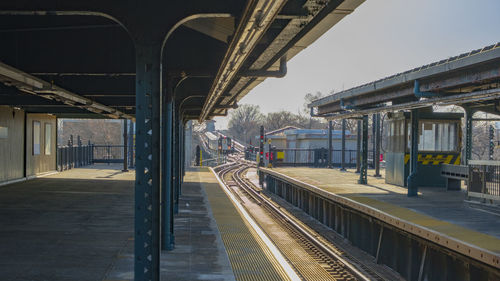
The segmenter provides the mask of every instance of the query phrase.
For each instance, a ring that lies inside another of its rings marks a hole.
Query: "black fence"
[[[93,145],[93,163],[123,163],[124,159],[124,145]]]
[[[328,149],[324,148],[308,149],[303,149],[299,148],[297,149],[272,149],[272,156],[265,152],[264,157],[268,158],[271,157],[272,159],[273,166],[294,166],[298,167],[302,166],[307,167],[328,167]],[[345,167],[356,167],[357,157],[357,150],[345,150]],[[332,150],[332,166],[339,167],[341,166],[342,158],[342,150]],[[259,152],[251,150],[247,150],[244,157],[248,160],[255,161]],[[368,150],[368,162],[373,168],[373,152]]]
[[[480,198],[484,200],[489,200],[500,201],[500,161],[476,160],[469,160],[468,192],[468,197],[473,197]]]
[[[93,164],[93,145],[88,145],[84,146],[62,146],[57,148],[57,167],[58,171],[62,171],[78,167],[89,165]]]
[[[57,147],[57,167],[58,171],[62,171],[78,167],[82,167],[96,163],[105,163],[109,164],[114,163],[124,163],[124,145],[101,145],[87,144],[89,145],[63,146]],[[134,157],[134,151],[129,152],[129,157]],[[131,161],[128,166],[133,167],[134,163]]]

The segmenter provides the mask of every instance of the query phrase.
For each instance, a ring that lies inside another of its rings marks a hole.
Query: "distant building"
[[[277,149],[283,151],[283,156],[284,162],[293,163],[312,163],[314,160],[315,150],[321,148],[328,149],[328,129],[300,129],[296,127],[290,126],[266,133],[266,139],[271,141],[271,145]],[[351,166],[356,162],[356,147],[357,137],[346,129],[346,146],[345,163]],[[332,130],[332,161],[334,165],[338,165],[341,161],[342,132],[339,130]],[[260,137],[256,136],[257,140]]]
[[[289,126],[265,133],[266,139],[271,140],[272,145],[279,149],[283,149],[287,148],[292,149],[296,148],[305,149],[328,148],[328,129],[302,129],[292,126]],[[342,134],[341,130],[332,130],[332,145],[334,150],[341,150],[341,140]],[[356,150],[356,135],[347,130],[346,131],[346,150]],[[257,141],[260,136],[256,136]]]
[[[295,130],[289,130],[285,131],[286,139],[286,148],[313,149],[320,148],[328,148],[328,129],[297,129]],[[341,150],[342,140],[342,130],[332,130],[332,144],[333,150]],[[346,130],[346,150],[356,150],[356,135],[352,135],[350,131]]]
[[[207,120],[205,121],[206,131],[209,132],[215,132],[215,121],[213,120]]]

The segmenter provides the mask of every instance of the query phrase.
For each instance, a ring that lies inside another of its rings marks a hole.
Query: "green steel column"
[[[181,119],[180,123],[181,129],[180,134],[181,132],[181,139],[179,153],[181,160],[181,164],[180,166],[181,170],[180,179],[181,183],[179,187],[179,195],[182,194],[182,184],[184,181],[184,147],[186,146],[185,133],[184,135],[185,131],[184,123]]]
[[[179,113],[177,108],[175,108],[174,113],[173,132],[174,132],[173,136],[174,146],[173,144],[174,152],[173,164],[174,192],[174,214],[178,213],[179,186],[180,185],[179,158],[179,141],[180,143],[179,134]]]
[[[372,117],[372,159],[373,157],[372,168],[376,169],[375,168],[375,164],[376,144],[376,139],[375,134],[376,136],[376,129],[375,125],[376,121],[376,114],[373,114]]]
[[[134,123],[131,119],[129,122],[129,131],[128,135],[129,141],[128,139],[129,151],[128,149],[129,157],[129,168],[133,168],[135,166],[134,163],[134,140],[134,135],[133,137],[134,132],[133,127],[134,129]]]
[[[123,156],[124,156],[123,163],[123,167],[122,171],[124,172],[128,172],[128,143],[127,124],[128,119],[123,119],[123,145],[124,149]]]
[[[161,164],[162,170],[162,244],[162,250],[172,250],[174,247],[173,214],[173,191],[171,177],[172,179],[172,106],[172,102],[169,91],[164,96],[164,102],[162,105],[162,149],[163,147]],[[170,85],[166,86],[170,88]]]
[[[345,171],[345,148],[346,142],[345,144],[346,124],[346,119],[342,119],[342,127],[341,146],[341,171]]]
[[[361,129],[362,123],[359,119],[357,122],[357,134],[356,153],[356,173],[360,173],[361,159],[361,137],[362,131]]]
[[[358,183],[361,184],[367,184],[367,180],[368,156],[368,116],[364,114],[362,121],[362,149],[361,158],[360,177]]]
[[[411,114],[411,138],[410,161],[410,175],[408,176],[407,183],[408,190],[407,197],[418,196],[418,181],[417,183],[418,177],[418,152],[419,130],[418,126],[419,124],[418,109],[412,109]]]
[[[381,136],[381,117],[379,112],[375,116],[376,118],[374,126],[375,128],[375,153],[374,157],[375,165],[375,177],[381,177],[380,172],[380,156]]]
[[[466,131],[465,142],[466,140],[465,147],[465,164],[468,165],[468,161],[471,159],[472,153],[472,134],[473,122],[472,118],[474,113],[470,108],[465,108],[466,116]]]
[[[327,156],[328,162],[328,168],[332,168],[332,155],[333,151],[332,142],[332,123],[334,123],[330,120],[329,122],[328,120],[328,158]]]
[[[160,96],[161,92],[160,79],[161,44],[143,44],[137,43],[135,47],[136,53],[136,120],[137,124],[136,137],[136,169],[135,192],[135,235],[134,239],[135,251],[134,263],[135,280],[159,280],[160,224],[160,213],[159,209],[160,197],[160,165],[159,161],[160,151]]]

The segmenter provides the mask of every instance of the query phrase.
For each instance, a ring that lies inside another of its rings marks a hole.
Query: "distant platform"
[[[353,170],[342,172],[337,169],[309,168],[297,168],[260,168],[265,173],[297,186],[307,189],[321,196],[343,204],[390,224],[405,231],[421,237],[460,253],[499,268],[500,250],[500,215],[495,213],[473,208],[464,202],[467,194],[463,191],[447,191],[443,188],[420,188],[418,197],[407,197],[407,188],[386,184],[384,178],[377,178],[369,176],[367,185],[356,184],[359,177]],[[369,170],[369,175],[373,175],[374,171]]]

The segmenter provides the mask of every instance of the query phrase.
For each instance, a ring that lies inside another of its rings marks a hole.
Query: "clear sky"
[[[297,112],[303,107],[305,94],[319,91],[327,94],[333,90],[339,91],[353,87],[422,65],[486,46],[500,41],[500,0],[367,0],[352,13],[342,20],[311,45],[288,62],[288,73],[283,79],[269,78],[255,88],[241,100],[240,104],[248,103],[259,105],[263,113],[285,110]],[[227,127],[227,118],[218,117],[216,125],[218,129]]]

